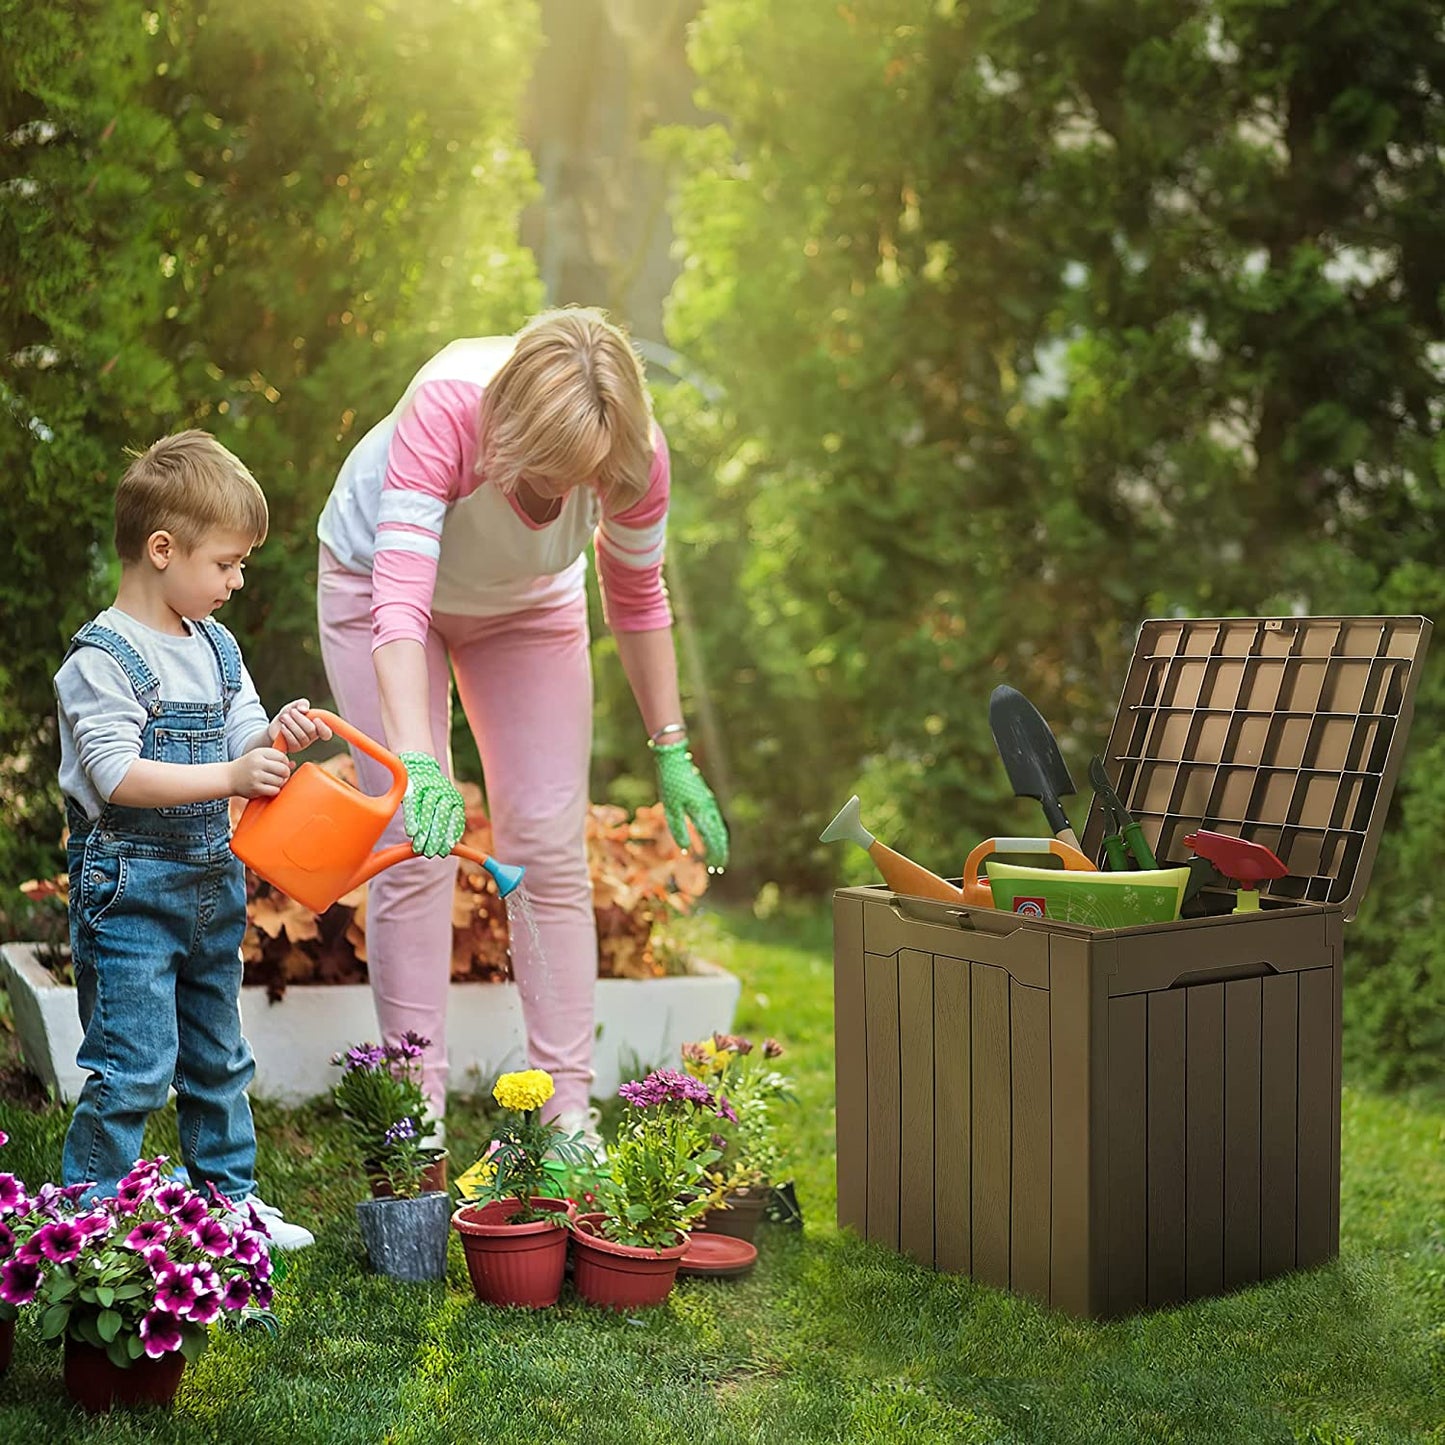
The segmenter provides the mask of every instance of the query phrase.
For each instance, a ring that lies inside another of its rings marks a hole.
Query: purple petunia
[[[23,1206],[27,1205],[29,1201],[22,1183],[16,1176],[10,1173],[0,1173],[0,1216],[7,1215],[18,1212]]]
[[[77,1216],[74,1222],[84,1235],[87,1242],[110,1234],[114,1227],[115,1222],[113,1216],[104,1208],[96,1208],[87,1213]]]
[[[251,1230],[243,1230],[235,1236],[232,1245],[232,1257],[238,1263],[248,1267],[256,1264],[258,1260],[266,1257],[266,1249],[264,1241]]]
[[[147,1356],[154,1359],[179,1350],[182,1343],[182,1332],[179,1322],[170,1312],[158,1306],[147,1313],[141,1320],[138,1333],[143,1343]]]
[[[115,1200],[125,1211],[134,1213],[151,1196],[155,1187],[153,1180],[129,1176],[117,1185]]]
[[[174,1315],[186,1314],[202,1292],[201,1284],[186,1267],[176,1267],[162,1279],[158,1275],[154,1299],[156,1309]]]
[[[191,1304],[187,1313],[187,1318],[194,1323],[201,1325],[208,1325],[214,1321],[220,1313],[222,1305],[222,1296],[218,1291],[207,1290],[200,1293]]]
[[[221,1222],[208,1215],[188,1231],[188,1237],[197,1248],[213,1256],[224,1256],[230,1254],[233,1244],[231,1233]]]
[[[172,1212],[172,1217],[177,1225],[186,1229],[194,1229],[210,1216],[208,1207],[204,1199],[198,1194],[190,1193],[183,1203]]]
[[[143,1254],[153,1247],[163,1246],[171,1234],[171,1227],[162,1220],[149,1220],[136,1225],[127,1236],[124,1242],[126,1247]]]
[[[217,1189],[212,1181],[208,1180],[204,1182],[213,1206],[230,1213],[234,1208],[233,1201],[227,1196]]]
[[[252,1292],[251,1284],[243,1274],[234,1274],[229,1279],[222,1294],[221,1301],[224,1308],[231,1311],[238,1311],[243,1309],[250,1303]]]
[[[714,1107],[714,1095],[704,1082],[676,1070],[656,1070],[641,1080],[623,1084],[618,1091],[619,1097],[634,1107],[647,1108],[671,1102],[687,1103],[709,1107]]]
[[[0,1130],[0,1148],[9,1143],[9,1136],[2,1130]]]
[[[0,1222],[0,1261],[9,1258],[15,1250],[15,1235],[8,1225]]]
[[[58,1220],[44,1225],[35,1233],[34,1238],[45,1258],[54,1263],[68,1263],[78,1258],[87,1240],[87,1234],[72,1220]]]
[[[191,1196],[191,1191],[183,1184],[178,1181],[169,1181],[155,1190],[152,1201],[160,1212],[169,1215],[175,1215]]]
[[[273,1292],[270,1284],[263,1281],[255,1285],[252,1294],[252,1302],[258,1309],[265,1310],[270,1308],[273,1301]]]
[[[44,1274],[38,1263],[17,1257],[5,1261],[0,1267],[0,1299],[13,1306],[20,1306],[33,1302]]]

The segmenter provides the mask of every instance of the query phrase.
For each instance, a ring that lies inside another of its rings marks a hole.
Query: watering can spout
[[[525,871],[524,867],[502,863],[489,857],[481,865],[490,875],[496,883],[500,896],[505,899],[521,885]]]

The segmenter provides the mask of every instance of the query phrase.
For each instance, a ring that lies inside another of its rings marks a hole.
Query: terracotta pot
[[[433,1191],[413,1198],[381,1198],[359,1201],[355,1206],[359,1226],[373,1269],[389,1277],[412,1282],[439,1280],[445,1278],[450,1209],[449,1195]]]
[[[677,1246],[661,1250],[645,1249],[612,1242],[600,1234],[606,1215],[594,1213],[580,1215],[573,1236],[573,1283],[579,1295],[589,1303],[621,1311],[661,1305],[671,1291],[687,1244],[686,1234],[680,1234]]]
[[[15,1333],[15,1320],[0,1320],[0,1374],[7,1370],[12,1359]]]
[[[66,1336],[64,1344],[63,1378],[68,1393],[87,1413],[105,1413],[114,1407],[167,1406],[173,1401],[187,1362],[179,1350],[154,1359],[144,1355],[125,1368],[115,1366],[105,1351]]]
[[[568,1230],[551,1221],[511,1224],[507,1217],[519,1208],[519,1199],[513,1198],[481,1204],[464,1204],[453,1213],[451,1223],[461,1237],[470,1279],[478,1301],[492,1305],[543,1308],[557,1303],[566,1266]],[[576,1208],[572,1200],[533,1197],[531,1206],[575,1218]]]
[[[693,1227],[693,1231],[735,1237],[751,1242],[768,1200],[768,1186],[761,1185],[755,1188],[740,1189],[726,1196],[728,1207],[709,1209]]]

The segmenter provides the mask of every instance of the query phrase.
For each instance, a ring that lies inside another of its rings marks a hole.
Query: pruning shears
[[[1090,762],[1089,777],[1106,815],[1108,830],[1103,839],[1105,866],[1112,871],[1130,871],[1129,854],[1133,855],[1134,867],[1151,870],[1158,866],[1155,856],[1144,836],[1142,828],[1124,806],[1108,777],[1101,757],[1095,755]]]

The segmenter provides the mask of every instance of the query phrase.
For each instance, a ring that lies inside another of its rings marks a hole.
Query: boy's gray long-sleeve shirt
[[[146,713],[122,667],[100,648],[84,645],[65,660],[55,678],[61,747],[59,778],[63,792],[78,803],[94,820],[139,755]],[[178,702],[220,702],[221,682],[212,646],[197,629],[184,637],[158,632],[111,606],[93,620],[123,636],[140,654],[159,680],[162,699]],[[225,719],[227,757],[234,760],[269,721],[248,671],[242,666],[240,689]]]

